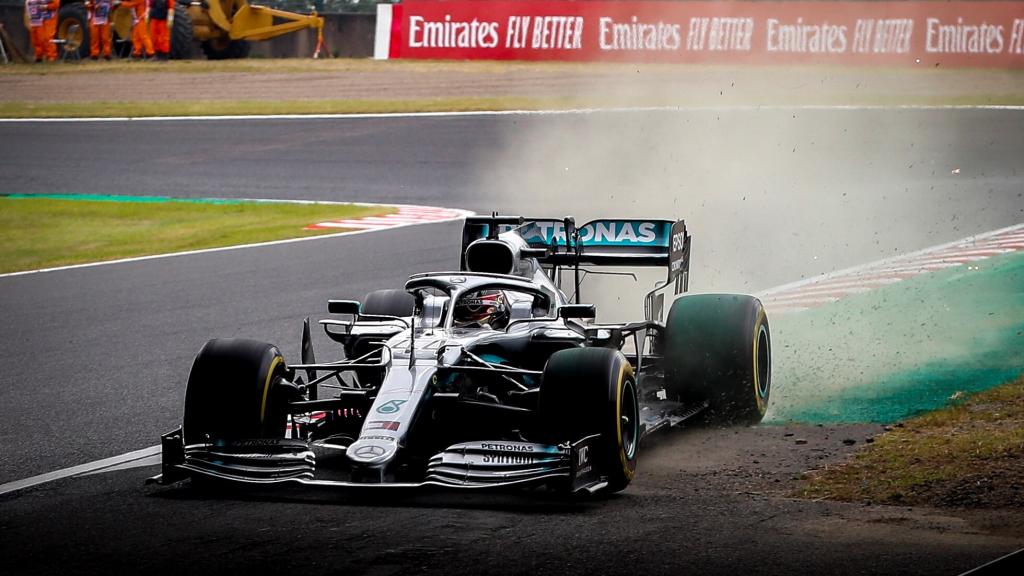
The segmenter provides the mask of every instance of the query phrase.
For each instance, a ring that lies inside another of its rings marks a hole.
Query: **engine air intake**
[[[512,247],[504,241],[481,239],[470,244],[466,250],[466,266],[469,271],[483,273],[510,274],[514,273],[516,262],[516,254]]]

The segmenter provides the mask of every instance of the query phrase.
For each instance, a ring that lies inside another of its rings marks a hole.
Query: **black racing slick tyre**
[[[186,445],[221,440],[268,438],[283,438],[286,430],[287,410],[287,391],[281,383],[286,367],[280,351],[274,346],[261,342],[243,339],[215,339],[207,342],[196,357],[190,373],[186,391],[183,421],[183,438]]]
[[[620,351],[606,348],[575,348],[557,352],[552,355],[544,368],[538,404],[538,436],[542,441],[553,444],[576,441],[594,434],[598,434],[596,461],[608,479],[607,492],[617,492],[626,488],[635,475],[640,431],[638,395],[632,366]]]
[[[187,60],[192,58],[193,40],[193,26],[191,17],[188,12],[188,8],[187,4],[176,3],[173,12],[173,18],[170,33],[170,58],[176,60]]]
[[[414,314],[415,301],[413,295],[404,290],[396,289],[386,289],[369,292],[361,303],[360,314],[404,317],[408,317]]]
[[[62,6],[59,10],[56,38],[63,41],[59,46],[61,59],[87,59],[90,55],[90,30],[87,11],[83,3],[74,3]]]
[[[685,402],[708,402],[705,421],[714,424],[754,425],[761,421],[767,408],[771,389],[771,341],[768,321],[762,303],[752,296],[729,294],[704,294],[681,297],[674,302],[669,313],[664,336],[665,377],[667,393]]]
[[[244,40],[229,40],[222,38],[217,39],[201,42],[201,48],[203,52],[209,60],[243,59],[248,57],[250,52],[251,47],[249,42]]]

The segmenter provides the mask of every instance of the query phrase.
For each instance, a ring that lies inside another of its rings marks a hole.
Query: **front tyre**
[[[761,302],[752,296],[731,294],[705,294],[680,297],[672,304],[666,324],[664,346],[667,392],[685,402],[708,402],[706,420],[715,424],[753,425],[761,421],[766,411],[771,391],[771,342],[768,320]]]
[[[606,493],[617,492],[626,488],[635,475],[640,432],[638,393],[632,366],[620,351],[606,348],[574,348],[553,353],[544,368],[538,406],[538,434],[543,441],[553,444],[576,441],[594,434],[601,434],[596,444],[596,460],[607,477]]]
[[[188,4],[176,3],[174,8],[172,24],[170,32],[170,58],[176,60],[188,60],[192,58],[193,36],[193,25],[191,17],[188,11]]]
[[[187,385],[183,422],[183,437],[185,445],[221,440],[265,438],[283,438],[286,430],[288,390],[282,383],[286,367],[280,351],[274,346],[261,342],[243,339],[214,339],[205,344],[194,361]]]

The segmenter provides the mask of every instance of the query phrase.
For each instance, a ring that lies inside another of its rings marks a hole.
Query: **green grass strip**
[[[395,211],[389,207],[321,204],[295,204],[234,201],[155,198],[146,202],[137,197],[104,197],[86,196],[82,199],[39,198],[23,195],[0,196],[0,273],[12,272],[134,257],[321,235],[344,231],[340,229],[304,230],[305,226],[324,221],[386,214]]]
[[[769,420],[821,423],[867,422],[888,423],[944,406],[953,395],[980,391],[1009,381],[1024,371],[1024,253],[1003,255],[938,272],[925,274],[805,312],[772,317],[773,389]]]
[[[986,508],[1022,507],[1020,488],[1024,473],[1024,377],[1012,383],[973,395],[960,395],[947,407],[909,420],[885,433],[848,462],[811,473],[795,495],[799,497],[851,501],[868,501],[885,504],[947,506]]]
[[[561,109],[596,106],[596,101],[572,98],[484,97],[480,98],[451,98],[392,100],[231,100],[93,102],[0,102],[0,118],[65,118],[80,117],[103,118],[133,117],[272,115],[394,113]]]

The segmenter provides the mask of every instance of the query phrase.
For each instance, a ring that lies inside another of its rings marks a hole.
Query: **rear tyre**
[[[192,58],[193,40],[193,30],[192,19],[188,12],[188,6],[176,2],[174,9],[172,24],[170,34],[170,58],[177,60],[186,60]]]
[[[637,389],[632,367],[620,351],[606,348],[574,348],[553,353],[544,368],[538,407],[538,435],[542,441],[553,444],[576,441],[593,434],[600,434],[597,444],[596,460],[608,478],[607,493],[617,492],[626,488],[635,475],[640,429]]]
[[[58,21],[56,38],[65,41],[60,46],[59,59],[87,59],[90,55],[90,31],[88,22],[88,14],[84,5],[79,2],[61,7],[58,13]]]
[[[220,38],[202,42],[201,47],[202,50],[209,60],[215,60],[238,59],[247,58],[250,52],[250,42],[243,40],[231,40]]]
[[[265,438],[283,438],[286,430],[288,390],[281,384],[286,368],[281,352],[274,346],[261,342],[243,339],[214,339],[205,344],[194,361],[187,384],[183,422],[183,438],[186,445],[222,440]]]
[[[706,418],[709,423],[750,425],[759,423],[765,414],[771,391],[771,341],[768,321],[760,301],[751,296],[728,294],[682,296],[673,303],[666,323],[664,349],[666,374],[666,387],[669,394],[686,402],[708,402]]]
[[[404,290],[396,289],[375,290],[367,294],[361,305],[360,314],[381,315],[403,317],[408,317],[414,314],[415,301],[413,295]]]

